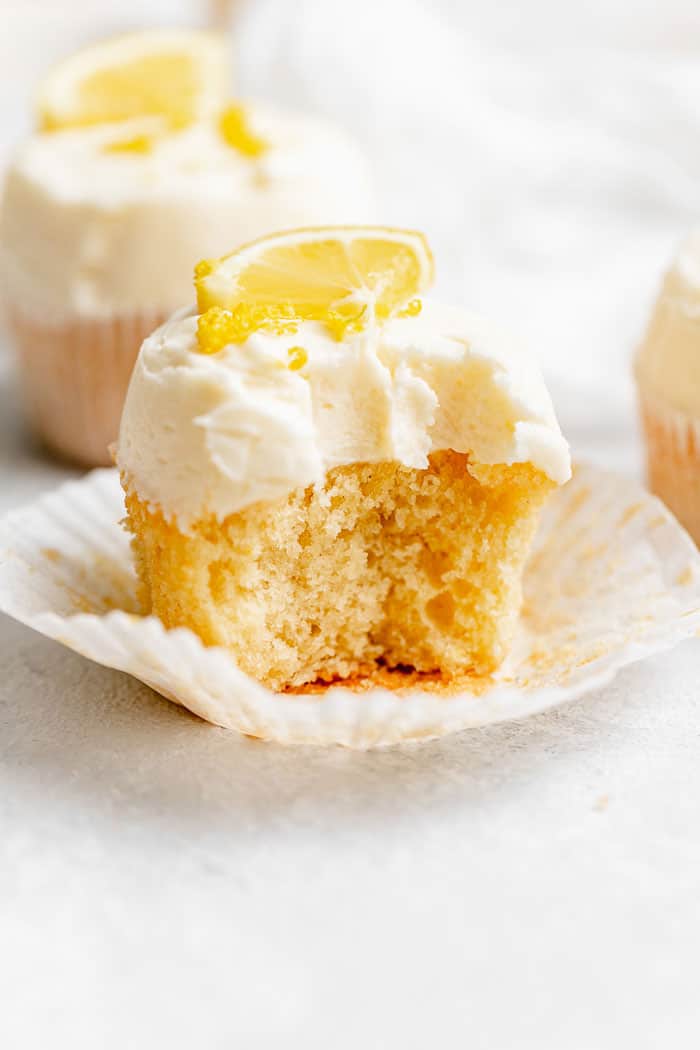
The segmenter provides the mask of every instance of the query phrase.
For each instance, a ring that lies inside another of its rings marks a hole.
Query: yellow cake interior
[[[530,464],[487,467],[470,465],[466,455],[446,451],[432,454],[429,469],[415,470],[393,462],[355,464],[330,470],[323,486],[298,489],[280,502],[256,504],[219,522],[213,517],[195,522],[186,533],[142,501],[126,475],[123,480],[144,609],[157,615],[167,627],[187,626],[207,644],[227,647],[243,670],[276,690],[372,672],[378,664],[450,675],[493,672],[505,657],[520,609],[522,571],[542,504],[554,483]]]

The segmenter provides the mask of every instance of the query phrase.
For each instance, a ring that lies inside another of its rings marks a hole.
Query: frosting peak
[[[76,317],[103,318],[156,313],[166,315],[190,298],[193,261],[203,256],[216,256],[233,244],[243,244],[271,231],[333,221],[366,222],[372,218],[373,198],[367,164],[360,148],[336,127],[305,116],[251,103],[242,111],[233,108],[174,132],[157,116],[34,135],[20,148],[8,171],[0,217],[0,269],[9,296],[28,314],[57,321]]]
[[[418,315],[393,320],[338,342],[317,322],[305,321],[291,334],[254,333],[243,345],[230,346],[211,356],[196,352],[197,317],[191,312],[180,313],[143,343],[123,413],[117,461],[142,496],[184,527],[211,513],[220,519],[259,501],[283,498],[293,489],[320,482],[330,468],[348,463],[396,460],[411,468],[426,468],[430,452],[449,448],[469,453],[476,464],[530,462],[559,484],[570,477],[569,449],[559,430],[549,396],[537,369],[514,341],[485,320],[425,299]]]

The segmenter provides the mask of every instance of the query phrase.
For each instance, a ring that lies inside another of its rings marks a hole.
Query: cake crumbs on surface
[[[574,516],[588,501],[592,494],[590,487],[582,486],[570,500],[566,503],[559,520],[563,522]]]
[[[558,667],[570,667],[579,649],[575,644],[564,644],[555,649],[544,649],[537,647],[533,648],[527,658],[527,665],[538,672],[553,670]]]
[[[64,592],[74,613],[84,613],[98,616],[113,611],[136,615],[140,612],[135,592],[136,588],[133,573],[115,559],[99,553],[84,561],[71,559],[69,555],[54,548],[43,548],[41,554],[57,568],[52,573],[53,582]],[[98,580],[100,588],[95,587]]]
[[[641,502],[637,502],[628,506],[621,516],[619,522],[619,527],[623,527],[629,523],[632,519],[640,513],[644,506]]]
[[[610,646],[599,642],[598,644],[593,646],[590,650],[578,659],[575,666],[579,668],[594,662],[597,660],[607,656],[610,650]]]
[[[582,549],[581,556],[581,560],[594,560],[599,558],[607,550],[607,545],[601,542],[597,544],[587,544]]]

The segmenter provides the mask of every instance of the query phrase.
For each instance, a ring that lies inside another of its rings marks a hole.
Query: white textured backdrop
[[[441,743],[365,755],[268,747],[203,725],[122,675],[104,671],[4,619],[0,624],[0,1046],[14,1048],[207,1048],[518,1050],[648,1050],[695,1047],[700,1026],[697,974],[700,951],[700,642],[628,671],[608,690],[526,723],[472,732]],[[626,470],[639,469],[628,362],[660,270],[700,210],[700,7],[689,0],[601,0],[575,5],[548,0],[445,0],[420,7],[412,0],[252,0],[237,45],[241,89],[333,113],[364,137],[372,151],[388,220],[426,226],[436,246],[441,290],[524,330],[544,363],[576,450]],[[22,130],[31,82],[47,61],[101,30],[201,17],[203,4],[5,2],[0,7],[0,157]],[[67,473],[42,461],[22,433],[11,373],[0,361],[0,508],[22,502]]]

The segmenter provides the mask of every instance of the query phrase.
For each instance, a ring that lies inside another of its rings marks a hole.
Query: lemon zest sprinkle
[[[127,138],[114,141],[103,146],[103,151],[109,153],[119,153],[123,152],[130,153],[145,154],[151,152],[154,142],[154,137],[143,134]]]
[[[235,104],[224,109],[219,118],[219,131],[224,141],[245,156],[253,158],[257,158],[269,149],[268,142],[252,130],[249,123],[247,114],[243,106]]]
[[[304,367],[308,361],[308,354],[304,347],[300,346],[294,346],[288,349],[289,362],[287,367],[291,371],[297,371]]]
[[[413,298],[398,312],[397,316],[401,318],[405,318],[418,316],[422,310],[422,301],[418,298]]]
[[[246,303],[241,303],[230,309],[214,306],[205,311],[198,319],[197,330],[198,352],[205,354],[215,354],[228,345],[244,343],[253,333],[262,330],[277,335],[293,333],[298,330],[298,319],[295,315],[292,307],[282,304],[273,310],[256,306]]]

